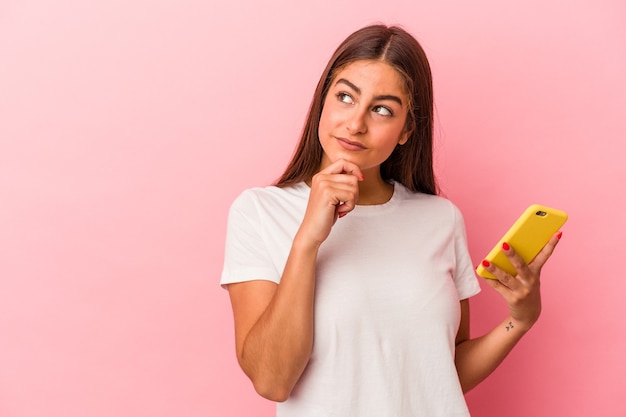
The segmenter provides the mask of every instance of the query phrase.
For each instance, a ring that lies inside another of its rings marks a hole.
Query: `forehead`
[[[334,85],[341,79],[346,79],[358,87],[365,93],[369,92],[375,94],[387,94],[406,95],[406,88],[404,80],[400,73],[393,67],[385,61],[373,60],[359,60],[346,65],[336,73],[332,83]]]

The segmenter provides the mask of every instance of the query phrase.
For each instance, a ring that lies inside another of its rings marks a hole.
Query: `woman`
[[[402,28],[373,25],[354,32],[335,51],[318,84],[299,145],[289,167],[274,186],[247,190],[233,203],[230,211],[222,285],[228,288],[234,315],[237,359],[259,394],[277,402],[278,416],[469,416],[463,395],[491,373],[537,320],[540,312],[539,273],[560,238],[555,235],[531,264],[526,265],[507,244],[503,249],[519,272],[514,278],[493,265],[482,264],[499,279],[486,281],[506,299],[511,314],[489,333],[479,338],[469,339],[469,298],[481,291],[468,253],[462,216],[454,204],[437,195],[432,163],[433,100],[431,74],[426,56],[417,41]]]

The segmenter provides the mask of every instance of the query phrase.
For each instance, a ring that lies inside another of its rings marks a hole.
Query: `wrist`
[[[292,243],[292,251],[295,251],[305,253],[312,253],[316,255],[322,243],[308,238],[302,231],[298,231],[296,234]]]
[[[537,320],[531,321],[519,320],[510,316],[504,321],[504,325],[507,332],[511,332],[515,331],[519,333],[525,334],[532,328],[536,321]]]

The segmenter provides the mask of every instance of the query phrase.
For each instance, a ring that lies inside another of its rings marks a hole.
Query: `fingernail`
[[[559,232],[557,236],[558,239],[561,239],[562,235],[562,232]]]
[[[347,216],[347,212],[342,212],[344,213],[339,213],[338,216],[339,218],[343,218],[346,214]]]
[[[490,266],[490,262],[486,260],[483,260],[482,263],[483,267],[488,267]]]
[[[507,251],[511,248],[510,247],[507,242],[503,242],[502,247],[502,248]]]
[[[364,180],[364,176],[365,175],[361,174],[361,179]]]

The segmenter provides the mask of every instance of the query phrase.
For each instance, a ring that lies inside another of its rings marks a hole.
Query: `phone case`
[[[549,240],[552,235],[557,232],[566,221],[568,217],[564,211],[536,204],[532,204],[524,212],[485,258],[487,260],[513,276],[517,274],[516,270],[511,264],[506,256],[502,251],[501,246],[503,242],[507,242],[522,258],[527,263],[531,262]],[[485,278],[495,279],[495,277],[484,268],[481,263],[476,269],[478,275]]]

